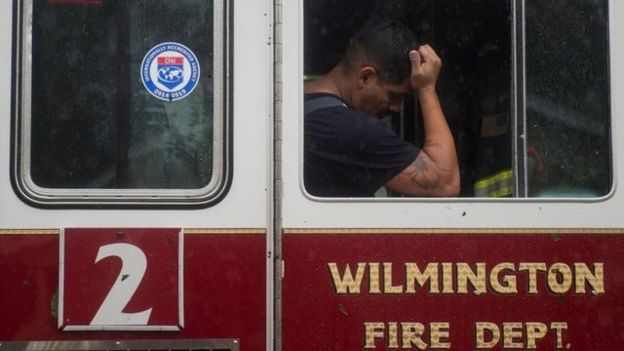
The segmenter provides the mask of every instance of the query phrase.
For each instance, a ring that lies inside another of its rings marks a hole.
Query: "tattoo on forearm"
[[[434,188],[437,184],[439,180],[439,174],[433,174],[438,172],[431,170],[427,163],[420,155],[413,161],[414,170],[412,174],[410,175],[411,181],[415,183],[425,189],[429,189]]]
[[[441,173],[446,172],[450,172],[451,170],[442,168],[436,165],[425,153],[421,152],[412,163],[412,173],[409,175],[412,182],[425,189],[431,189],[437,187],[441,179]]]
[[[427,163],[422,157],[418,156],[412,163],[416,169],[417,172],[426,172],[428,167],[427,164]]]

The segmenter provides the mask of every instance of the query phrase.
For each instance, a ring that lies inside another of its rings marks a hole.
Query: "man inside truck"
[[[418,46],[414,35],[409,28],[396,21],[369,22],[354,34],[340,60],[327,74],[305,84],[304,181],[307,191],[312,195],[322,197],[372,197],[379,188],[384,187],[388,190],[409,196],[429,196],[450,197],[459,194],[460,180],[455,144],[439,102],[436,85],[442,62],[430,45]],[[403,99],[413,94],[418,100],[422,111],[425,135],[424,145],[420,149],[397,136],[381,117],[400,112]]]

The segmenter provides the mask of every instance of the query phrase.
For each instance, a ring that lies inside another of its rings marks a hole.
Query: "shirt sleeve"
[[[390,127],[386,122],[375,117],[363,116],[361,125],[355,126],[350,134],[345,140],[345,148],[349,157],[342,172],[352,177],[353,181],[364,185],[368,184],[376,190],[402,171],[415,160],[419,151],[417,147],[401,139]]]
[[[372,196],[381,187],[414,161],[419,151],[417,147],[401,139],[386,122],[378,118],[364,114],[349,108],[335,107],[320,110],[305,116],[305,135],[304,176],[307,190],[318,196]]]

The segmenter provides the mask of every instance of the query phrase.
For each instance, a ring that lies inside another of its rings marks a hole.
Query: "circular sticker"
[[[198,60],[194,53],[188,48],[181,44],[173,42],[166,42],[154,46],[145,56],[141,65],[141,76],[144,87],[155,97],[161,100],[170,101],[175,101],[180,100],[188,96],[196,88],[200,75],[200,68]]]

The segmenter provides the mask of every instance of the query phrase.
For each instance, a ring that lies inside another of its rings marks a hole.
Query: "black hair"
[[[401,84],[407,80],[411,71],[411,64],[409,58],[409,52],[417,48],[417,41],[412,31],[402,23],[395,21],[376,21],[367,23],[353,35],[339,64],[348,72],[352,72],[358,64],[370,65],[376,69],[381,81],[393,84]]]

